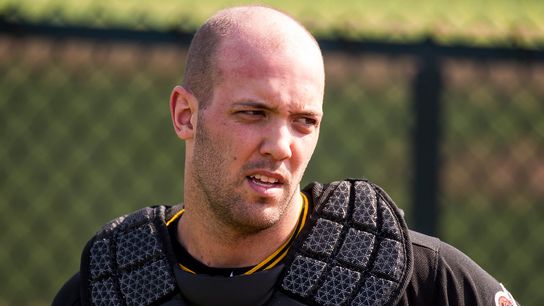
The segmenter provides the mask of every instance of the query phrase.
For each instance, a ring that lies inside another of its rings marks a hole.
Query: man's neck
[[[241,232],[224,225],[219,226],[216,222],[211,222],[212,218],[197,213],[189,208],[185,211],[178,225],[178,239],[189,254],[202,263],[210,267],[225,268],[247,267],[257,265],[275,251],[291,237],[299,219],[303,203],[301,195],[297,194],[293,203],[277,223],[270,227],[250,234]]]

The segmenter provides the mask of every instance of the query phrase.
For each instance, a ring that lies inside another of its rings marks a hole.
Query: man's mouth
[[[274,186],[280,185],[281,184],[279,180],[275,178],[264,175],[256,174],[247,177],[253,182],[260,185],[269,187]]]

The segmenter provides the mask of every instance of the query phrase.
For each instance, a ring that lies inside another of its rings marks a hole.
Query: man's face
[[[205,196],[208,207],[215,217],[227,225],[246,232],[253,232],[273,226],[293,203],[298,200],[299,184],[317,143],[322,115],[323,81],[322,61],[300,52],[283,52],[264,54],[232,48],[225,47],[218,57],[218,66],[221,74],[219,83],[214,87],[213,97],[205,110],[199,110],[194,145],[192,165],[194,180]]]

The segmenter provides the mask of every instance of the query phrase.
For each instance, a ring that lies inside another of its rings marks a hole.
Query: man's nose
[[[289,127],[285,124],[281,124],[281,125],[271,128],[265,131],[264,139],[261,145],[260,150],[261,154],[271,156],[275,160],[282,160],[291,158],[292,154],[293,137],[292,132]]]

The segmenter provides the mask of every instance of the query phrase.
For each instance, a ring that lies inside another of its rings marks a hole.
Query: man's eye
[[[241,111],[241,113],[250,116],[263,116],[265,115],[264,111],[258,110],[244,110],[246,111]]]
[[[317,126],[318,121],[316,119],[308,117],[300,117],[295,120],[295,122],[308,126]]]
[[[239,118],[247,120],[258,120],[266,117],[266,112],[262,110],[240,110],[235,113]]]

